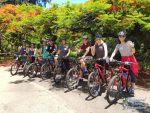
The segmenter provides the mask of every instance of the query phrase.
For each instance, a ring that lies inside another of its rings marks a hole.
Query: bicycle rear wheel
[[[121,86],[122,86],[122,82],[118,75],[114,75],[116,76],[113,76],[108,85],[108,87],[106,95],[107,102],[111,104],[115,102],[119,99]]]
[[[62,70],[61,66],[56,66],[54,69],[53,75],[54,81],[56,84],[60,83],[61,80],[63,76],[62,74]]]
[[[88,77],[88,87],[89,93],[91,96],[95,98],[96,97],[100,94],[101,90],[102,80],[101,80],[99,75],[97,71],[94,71],[93,73],[92,71]]]
[[[27,62],[24,64],[23,71],[24,76],[26,76],[27,71],[29,64],[29,62]]]
[[[26,75],[24,76],[29,76],[29,78],[32,78],[36,76],[38,71],[38,67],[35,63],[31,63],[33,64],[30,64],[26,70]]]
[[[131,75],[128,75],[126,86],[126,90],[129,94],[132,90],[132,84],[131,79]]]
[[[69,90],[72,90],[76,88],[78,84],[79,80],[79,72],[76,68],[72,68],[67,72],[66,79],[66,84]]]
[[[50,75],[50,74],[52,70],[52,66],[48,64],[43,64],[40,71],[41,78],[44,80],[47,79],[48,75]]]
[[[14,64],[12,64],[10,71],[10,72],[12,76],[16,75],[20,66],[19,65],[16,61]]]

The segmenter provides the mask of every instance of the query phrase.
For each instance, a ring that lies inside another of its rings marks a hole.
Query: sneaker
[[[133,96],[133,98],[135,94],[133,89],[129,92],[130,96]]]

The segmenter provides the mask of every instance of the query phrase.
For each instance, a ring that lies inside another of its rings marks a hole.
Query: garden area
[[[87,34],[93,44],[94,42],[94,37],[95,33],[99,32],[103,37],[107,44],[108,45],[109,55],[110,56],[115,47],[117,43],[117,35],[119,31],[126,31],[127,35],[127,38],[135,43],[136,52],[135,56],[136,56],[140,64],[141,70],[139,79],[140,83],[142,78],[149,80],[148,79],[150,75],[150,9],[150,0],[90,0],[82,4],[72,4],[68,2],[62,5],[56,4],[51,4],[51,7],[47,9],[42,8],[42,7],[31,4],[24,4],[18,5],[6,4],[0,6],[0,65],[10,65],[13,54],[17,51],[17,49],[21,44],[24,39],[29,43],[33,43],[38,44],[44,39],[48,39],[51,37],[55,37],[57,43],[59,44],[61,36],[66,37],[68,42],[71,47],[71,56],[75,58],[77,54],[76,49],[80,46],[83,34]]]

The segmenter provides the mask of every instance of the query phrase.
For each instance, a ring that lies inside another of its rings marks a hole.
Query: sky
[[[89,0],[52,0],[52,3],[56,3],[60,4],[67,3],[65,2],[70,1],[70,3],[83,3]]]
[[[43,2],[43,0],[36,0],[36,3],[37,5],[41,5],[46,8],[49,8],[51,3],[56,3],[61,5],[67,2],[68,1],[70,1],[70,3],[77,3],[75,4],[83,3],[89,0],[52,0],[50,4],[47,2]]]

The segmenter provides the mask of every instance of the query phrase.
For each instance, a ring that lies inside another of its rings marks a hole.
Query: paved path
[[[0,86],[0,113],[119,113],[117,112],[124,113],[132,113],[130,112],[139,113],[150,113],[150,91],[143,89],[137,88],[136,90],[136,94],[134,98],[129,98],[129,104],[127,109],[124,109],[122,104],[123,100],[119,100],[117,104],[109,106],[108,105],[107,101],[104,99],[105,93],[104,93],[100,96],[94,99],[90,100],[90,97],[87,101],[88,94],[86,90],[75,90],[67,93],[67,89],[61,86],[57,87],[52,85],[53,83],[50,82],[50,79],[43,81],[39,78],[38,77],[32,80],[29,80],[27,76],[25,79],[22,75],[11,76],[9,72],[9,67],[0,67],[0,81],[1,79]]]

